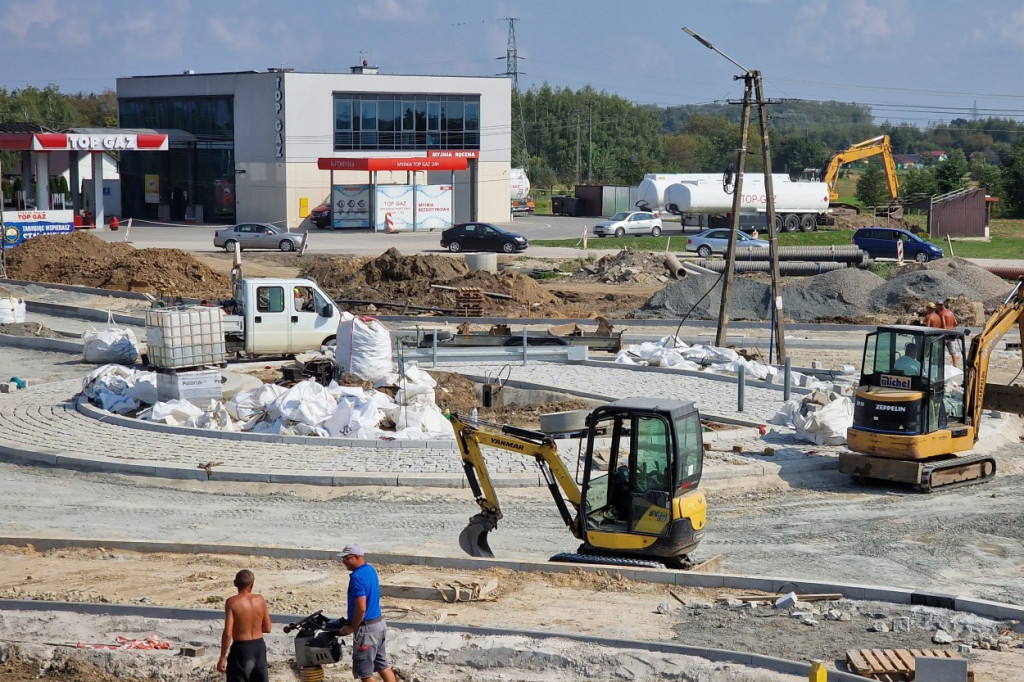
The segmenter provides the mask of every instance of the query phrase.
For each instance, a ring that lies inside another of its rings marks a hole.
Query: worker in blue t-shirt
[[[350,573],[347,597],[347,618],[349,623],[339,631],[342,636],[353,634],[353,676],[367,682],[374,679],[374,672],[379,673],[384,682],[396,682],[396,677],[387,658],[386,647],[387,626],[382,614],[380,603],[380,585],[376,570],[366,562],[364,552],[360,545],[353,543],[344,547],[338,555]]]

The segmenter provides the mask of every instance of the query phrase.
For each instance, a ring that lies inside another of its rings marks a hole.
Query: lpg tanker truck
[[[680,216],[684,230],[687,225],[706,227],[731,227],[731,214],[734,196],[728,183],[728,175],[691,173],[687,174],[646,174],[639,187],[636,205],[641,210],[669,212]],[[772,174],[776,231],[814,231],[819,224],[831,224],[828,185],[823,182],[793,181],[787,174]],[[743,178],[740,214],[740,229],[765,229],[767,205],[764,178],[762,174],[745,174]]]
[[[530,184],[525,168],[512,168],[510,171],[510,190],[511,210],[514,212],[534,212],[534,202],[529,198]]]

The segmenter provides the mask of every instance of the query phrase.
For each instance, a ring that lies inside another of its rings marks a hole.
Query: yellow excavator
[[[839,172],[843,165],[881,154],[885,177],[890,196],[894,205],[898,201],[899,185],[895,160],[893,154],[890,140],[887,135],[883,135],[854,144],[847,149],[832,156],[826,165],[822,177],[828,188],[830,203],[834,206],[838,205],[839,194],[837,188]]]
[[[839,471],[856,476],[907,483],[924,492],[988,481],[996,474],[996,460],[990,455],[969,454],[978,439],[983,407],[987,407],[986,382],[991,354],[1007,331],[1016,324],[1024,335],[1024,282],[1020,281],[987,321],[982,331],[971,339],[969,354],[963,355],[966,332],[905,325],[879,327],[866,338],[860,381],[855,397],[853,425],[847,432],[848,451],[839,455]],[[965,358],[962,396],[946,392],[945,380],[945,342],[952,341],[958,354]],[[1024,392],[1019,387],[999,387],[997,408],[1020,413],[1024,404]]]
[[[558,509],[569,530],[582,543],[575,553],[558,554],[550,559],[554,561],[688,569],[694,565],[689,556],[703,536],[706,519],[706,498],[699,488],[704,456],[700,416],[691,401],[629,397],[598,407],[588,416],[585,430],[572,434],[585,437],[586,451],[578,458],[576,476],[570,473],[551,434],[505,425],[468,421],[453,413],[451,418],[467,479],[480,510],[461,533],[458,541],[465,552],[476,557],[494,557],[487,537],[503,516],[481,447],[493,447],[536,459]]]

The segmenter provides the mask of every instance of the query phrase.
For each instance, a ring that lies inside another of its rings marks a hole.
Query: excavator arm
[[[899,184],[890,140],[887,134],[852,145],[846,150],[835,154],[829,161],[826,167],[823,178],[828,187],[830,201],[836,201],[839,197],[836,187],[840,168],[846,164],[876,155],[881,155],[888,188],[891,197],[894,201],[898,198]]]
[[[974,437],[977,442],[986,385],[988,368],[991,354],[1008,330],[1016,323],[1019,328],[1024,342],[1024,280],[1019,280],[1001,306],[991,315],[982,331],[973,338],[965,363],[966,376],[965,393],[965,416],[975,428]],[[1024,343],[1022,343],[1022,354],[1024,354]]]
[[[487,446],[521,454],[535,459],[563,519],[575,537],[583,537],[578,518],[582,497],[579,487],[559,456],[557,446],[551,437],[543,433],[506,425],[467,422],[454,413],[451,418],[467,479],[480,510],[459,536],[460,547],[473,557],[494,557],[486,538],[503,516],[493,483],[480,447]]]

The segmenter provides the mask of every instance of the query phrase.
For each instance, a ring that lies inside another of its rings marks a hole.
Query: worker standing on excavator
[[[941,327],[947,330],[954,330],[957,325],[957,319],[955,315],[946,305],[944,301],[936,301],[936,311],[941,321]],[[947,352],[949,352],[953,366],[958,367],[957,358],[956,347],[952,338],[947,337],[945,344]]]

